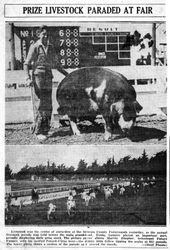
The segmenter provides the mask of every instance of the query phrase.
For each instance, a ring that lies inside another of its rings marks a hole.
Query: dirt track
[[[84,123],[78,124],[81,132],[81,136],[76,136],[72,135],[69,127],[51,128],[52,133],[43,144],[103,144],[107,145],[114,144],[124,144],[128,145],[137,144],[162,144],[166,145],[166,124],[167,126],[166,116],[159,116],[156,115],[152,116],[141,116],[137,118],[136,126],[134,127],[132,132],[130,136],[126,137],[119,132],[121,131],[115,131],[115,134],[113,134],[112,139],[107,142],[104,139],[104,130],[102,124],[96,127],[93,126],[88,123]],[[20,124],[6,124],[5,129],[5,134],[6,144],[10,144],[14,145],[19,144],[25,145],[26,144],[42,144],[42,142],[37,141],[37,140],[30,130],[30,125],[32,124],[26,123]]]

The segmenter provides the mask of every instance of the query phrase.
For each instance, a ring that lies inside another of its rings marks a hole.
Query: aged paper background
[[[30,152],[41,148],[42,146],[45,153],[46,149],[52,152],[49,156],[52,160],[52,155],[54,154],[55,148],[58,153],[63,150],[64,151],[68,150],[72,151],[71,144],[69,150],[64,144],[68,143],[61,140],[61,142],[51,143],[54,145],[29,145],[28,140],[24,144],[22,140],[21,146],[17,140],[14,144],[11,139],[11,141],[5,145],[5,137],[4,133],[5,129],[5,118],[8,114],[9,119],[16,114],[10,113],[5,113],[5,74],[6,64],[5,66],[6,48],[5,50],[6,45],[5,22],[13,21],[17,21],[21,23],[26,21],[33,22],[43,22],[43,16],[41,19],[32,17],[26,18],[4,18],[4,4],[15,4],[13,3],[22,4],[35,4],[35,2],[21,1],[22,2],[16,1],[11,2],[9,1],[2,1],[1,3],[0,16],[1,20],[0,25],[1,40],[0,44],[1,58],[1,65],[0,69],[1,73],[0,76],[1,82],[0,101],[1,99],[0,112],[1,116],[0,123],[1,128],[0,131],[0,141],[1,145],[0,148],[1,176],[0,174],[1,182],[1,186],[0,193],[2,198],[1,201],[0,212],[1,232],[0,241],[1,249],[10,249],[6,247],[5,239],[6,233],[12,230],[20,231],[28,228],[28,226],[5,226],[4,221],[4,212],[5,180],[4,182],[5,170],[4,172],[6,162],[5,158],[5,154],[8,155],[11,151],[16,152],[22,152],[21,159],[25,157],[26,151]],[[52,229],[61,231],[66,229],[71,230],[92,230],[96,231],[100,229],[101,230],[115,230],[122,231],[132,229],[135,231],[151,229],[156,232],[161,230],[161,226],[155,228],[154,225],[148,227],[143,225],[137,226],[132,226],[100,225],[102,226],[94,225],[87,226],[83,225],[74,225],[74,221],[71,225],[61,225],[59,226],[55,225],[33,226],[29,226],[29,230],[52,230]],[[162,148],[167,149],[167,186],[167,211],[166,226],[162,227],[162,231],[169,231],[169,127],[167,133],[167,139],[165,138],[162,145],[160,141],[155,152],[161,150]],[[103,4],[125,4],[123,1],[108,1],[104,3],[101,1],[93,1],[93,3],[89,1],[85,1],[85,3],[81,3],[80,1],[59,1],[61,2],[55,4],[96,4],[98,5]],[[96,144],[95,142],[90,143],[86,142],[86,146],[82,145],[81,146],[82,142],[77,141],[74,143],[74,147],[79,147],[83,150],[78,149],[78,154],[86,151],[88,156],[89,148],[93,146],[93,143]],[[54,22],[64,22],[73,21],[73,18],[69,17],[65,18],[52,18],[44,18],[47,23],[47,21]],[[111,148],[113,146],[117,147],[118,151],[124,151],[123,145],[119,146],[115,145],[106,145],[104,142],[101,146],[105,147],[106,155]],[[155,142],[146,144],[143,142],[141,146],[143,148],[151,148],[155,146]],[[74,22],[79,22],[83,21],[85,23],[85,27],[89,20],[87,17],[83,18],[82,19],[74,18]],[[167,12],[167,24],[166,28],[167,34],[167,41],[169,41],[169,31],[168,29],[169,25],[168,10]],[[134,146],[134,151],[137,146],[126,141],[125,144],[133,147],[128,152],[132,152]],[[113,21],[117,22],[128,20],[123,18],[113,18],[112,22]],[[130,4],[130,5],[137,4],[136,1],[126,1],[126,4]],[[47,4],[47,1],[36,1],[36,4]],[[149,1],[149,3],[160,3],[164,3],[164,1]],[[102,18],[103,23],[110,20],[109,18]],[[53,4],[55,5],[54,1],[48,1],[48,4]],[[140,1],[140,4],[146,4],[146,1]],[[96,150],[95,154],[97,155],[102,154]],[[117,249],[126,248],[126,244],[123,247],[121,246]],[[96,18],[95,21],[101,21],[101,18]],[[132,17],[127,21],[135,21]],[[150,22],[155,19],[149,18]],[[144,20],[142,15],[140,21]],[[101,249],[105,249],[107,247],[100,247]],[[70,246],[69,249],[76,249]],[[169,80],[169,69],[168,71],[168,78]],[[92,144],[90,146],[88,149],[88,144]],[[166,6],[169,5],[167,0]],[[24,247],[21,248],[17,247],[19,249],[24,249]],[[90,19],[91,23],[94,19]],[[29,152],[27,156],[29,159]],[[72,157],[74,160],[74,153]],[[168,126],[169,124],[168,120],[167,122]],[[166,146],[166,140],[168,141]],[[32,246],[30,249],[34,249]],[[148,248],[152,250],[152,247]],[[158,248],[161,249],[166,249],[164,248]],[[140,144],[137,145],[140,147]],[[11,249],[15,249],[14,247]],[[169,99],[168,104],[169,106]],[[169,243],[169,236],[168,241]]]

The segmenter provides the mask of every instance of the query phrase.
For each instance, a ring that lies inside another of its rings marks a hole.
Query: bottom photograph
[[[6,146],[5,151],[5,219],[5,225],[14,225],[18,226],[25,225],[58,225],[130,225],[134,226],[147,225],[166,225],[166,146],[146,146],[142,145],[138,146],[118,146],[72,145],[68,146],[60,145],[58,146]]]

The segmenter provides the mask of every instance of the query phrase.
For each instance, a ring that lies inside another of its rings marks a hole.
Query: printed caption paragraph
[[[41,231],[35,230],[12,230],[6,234],[6,243],[8,247],[20,247],[25,246],[32,247],[57,247],[55,246],[64,247],[121,247],[126,244],[127,247],[131,247],[135,245],[137,247],[163,247],[167,248],[167,231],[162,230],[157,232],[150,230],[145,231],[139,230],[134,231],[132,230],[124,230],[120,231],[108,230],[110,231],[104,230],[100,230],[102,231],[96,230],[65,230],[61,231],[55,230],[45,230]]]

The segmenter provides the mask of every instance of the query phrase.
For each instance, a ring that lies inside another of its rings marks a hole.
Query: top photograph
[[[5,47],[5,141],[7,145],[64,144],[101,144],[105,145],[118,144],[134,145],[139,144],[166,144],[167,134],[167,47],[165,22],[124,22],[102,21],[85,22],[6,22]]]

